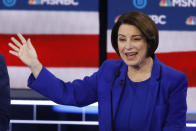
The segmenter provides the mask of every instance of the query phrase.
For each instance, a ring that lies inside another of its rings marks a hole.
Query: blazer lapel
[[[116,115],[118,111],[119,106],[121,97],[123,94],[123,90],[126,82],[125,78],[126,80],[127,70],[127,65],[123,62],[122,61],[122,66],[120,68],[120,75],[116,80],[114,86],[112,90],[113,96],[113,115],[114,121],[116,116]]]
[[[154,111],[156,104],[157,101],[159,96],[160,90],[160,86],[161,72],[161,68],[160,63],[156,57],[155,55],[155,57],[151,76],[152,77],[151,80],[151,85],[150,83],[149,88],[152,88],[151,92],[149,96],[149,101],[147,101],[149,106],[148,105],[147,113],[147,117],[146,115],[147,120],[146,121],[146,125],[149,127],[145,128],[148,130],[150,128],[149,126],[151,125],[152,115]]]

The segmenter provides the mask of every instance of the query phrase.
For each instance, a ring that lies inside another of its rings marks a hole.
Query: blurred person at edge
[[[7,131],[9,129],[10,113],[10,88],[9,79],[6,63],[3,55],[0,54],[0,131]]]
[[[72,82],[65,82],[57,78],[42,65],[38,59],[38,57],[30,39],[25,39],[21,34],[17,34],[20,40],[20,42],[13,37],[11,37],[12,42],[8,45],[14,50],[10,50],[10,53],[16,56],[29,67],[32,72],[28,80],[28,86],[50,99],[59,104],[76,106],[80,107],[88,105],[98,101],[99,117],[99,127],[100,131],[107,131],[111,130],[120,131],[124,130],[137,131],[184,131],[186,127],[186,113],[187,109],[186,98],[188,84],[187,83],[187,79],[185,74],[169,67],[160,62],[154,53],[158,46],[159,39],[158,30],[155,24],[146,14],[136,11],[126,13],[119,17],[119,18],[113,27],[111,37],[112,45],[116,52],[121,58],[120,60],[106,60],[99,69],[99,70],[89,77],[87,76],[82,80],[75,80]]]

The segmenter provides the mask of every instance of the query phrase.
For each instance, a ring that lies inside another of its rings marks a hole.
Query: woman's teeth
[[[138,53],[136,52],[132,52],[130,53],[125,53],[126,56],[130,56],[135,55]]]

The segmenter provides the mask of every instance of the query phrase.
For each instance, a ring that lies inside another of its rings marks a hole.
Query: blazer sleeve
[[[9,78],[7,69],[4,57],[1,54],[0,57],[0,131],[4,131],[8,129],[9,125],[10,117],[10,91]]]
[[[185,131],[186,129],[186,115],[187,107],[186,100],[188,84],[187,80],[186,75],[182,74],[181,77],[169,92],[170,92],[169,97],[169,103],[168,115],[166,121],[166,123],[164,127],[163,131]]]
[[[50,72],[49,72],[44,66],[36,80],[32,74],[31,74],[28,80],[28,86],[41,94],[51,100],[59,104],[70,105],[75,106],[79,106],[79,107],[88,105],[93,103],[97,101],[97,94],[98,78],[102,69],[101,69],[90,76],[87,76],[82,80],[77,79],[72,82],[65,82],[57,78]]]

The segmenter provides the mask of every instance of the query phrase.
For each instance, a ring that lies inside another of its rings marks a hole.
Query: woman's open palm
[[[11,39],[13,43],[9,43],[9,46],[14,50],[10,50],[9,52],[14,55],[18,57],[23,63],[30,67],[32,65],[33,65],[34,62],[37,61],[38,57],[37,59],[37,54],[29,38],[27,41],[21,34],[17,34],[17,35],[20,40],[20,42],[13,37]]]

